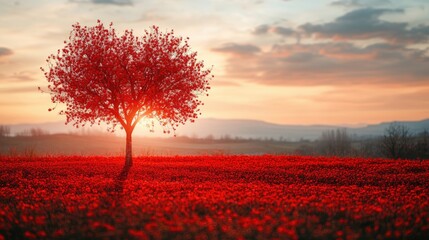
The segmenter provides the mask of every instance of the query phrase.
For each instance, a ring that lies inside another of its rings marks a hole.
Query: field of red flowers
[[[136,158],[132,169],[123,169],[123,157],[43,157],[28,159],[16,157],[0,157],[0,239],[53,239],[248,239],[399,239],[423,239],[429,236],[429,161],[395,161],[378,159],[301,157],[287,156],[198,156],[192,157],[146,157]]]

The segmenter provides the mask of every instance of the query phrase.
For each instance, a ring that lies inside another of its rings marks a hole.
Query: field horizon
[[[192,155],[217,155],[222,154],[226,155],[243,154],[253,155],[272,154],[291,154],[299,147],[300,143],[294,142],[254,140],[244,139],[212,139],[208,138],[200,139],[185,137],[157,138],[153,137],[140,137],[138,136],[133,138],[133,151],[135,156],[172,156],[179,155],[183,156]],[[29,157],[46,156],[123,156],[125,147],[125,137],[105,134],[97,135],[55,134],[32,136],[0,137],[0,155],[13,156],[25,156]]]
[[[361,137],[373,137],[382,136],[389,125],[394,123],[403,125],[410,129],[413,133],[424,131],[429,129],[429,118],[411,121],[395,120],[370,124],[369,123],[353,124],[336,124],[331,125],[325,124],[283,124],[251,119],[234,119],[200,118],[194,122],[181,126],[177,130],[176,135],[181,137],[202,138],[211,137],[217,139],[228,137],[233,138],[249,138],[258,139],[271,138],[277,140],[281,139],[289,141],[298,141],[302,139],[309,140],[314,140],[320,137],[323,132],[334,129],[345,128],[352,134]],[[113,134],[106,131],[107,127],[103,125],[99,126],[86,127],[77,129],[70,125],[65,125],[63,121],[25,124],[2,124],[10,129],[10,136],[24,135],[30,133],[31,129],[35,129],[40,130],[47,134],[73,134],[88,135],[92,134],[114,135],[123,136],[125,132],[119,129]],[[134,137],[141,137],[168,138],[174,136],[171,134],[163,134],[162,129],[155,127],[154,132],[150,132],[142,126],[139,126],[134,133]]]

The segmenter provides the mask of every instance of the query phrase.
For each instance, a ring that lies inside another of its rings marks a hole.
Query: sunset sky
[[[208,66],[213,65],[214,79],[209,97],[204,98],[203,117],[227,119],[252,119],[284,124],[347,124],[376,123],[395,120],[418,120],[429,118],[429,0],[317,0],[313,1],[295,0],[209,0],[205,1],[183,0],[62,0],[18,1],[0,0],[0,124],[30,123],[64,121],[65,117],[46,110],[53,106],[48,95],[37,91],[38,86],[46,86],[47,82],[39,68],[46,67],[45,58],[64,46],[63,41],[68,38],[72,24],[79,22],[83,25],[94,26],[98,18],[106,24],[112,22],[117,30],[133,29],[137,36],[153,25],[157,25],[164,31],[174,29],[176,35],[190,38],[190,46]]]

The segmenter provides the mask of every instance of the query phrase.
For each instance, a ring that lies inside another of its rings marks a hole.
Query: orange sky
[[[137,35],[153,24],[159,25],[162,30],[174,29],[177,35],[189,36],[191,47],[207,65],[212,65],[215,76],[209,98],[204,98],[203,117],[230,119],[253,119],[286,124],[347,124],[374,123],[396,120],[418,120],[429,118],[429,16],[429,3],[422,1],[367,0],[311,1],[260,0],[256,1],[222,0],[203,1],[179,0],[175,1],[163,0],[158,1],[116,0],[60,1],[44,0],[40,1],[9,1],[1,5],[0,17],[0,124],[31,123],[57,121],[64,121],[65,117],[46,110],[52,106],[49,95],[39,93],[36,88],[47,84],[39,68],[46,67],[45,57],[63,47],[63,40],[67,39],[73,23],[79,22],[83,25],[95,25],[98,18],[107,23],[112,21],[117,30],[133,29]]]

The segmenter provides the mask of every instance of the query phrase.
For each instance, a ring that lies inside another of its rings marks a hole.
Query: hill
[[[357,136],[379,136],[383,135],[385,128],[394,122],[387,122],[378,124],[367,125],[359,127],[320,125],[297,125],[275,124],[262,121],[252,120],[236,120],[214,119],[199,119],[194,123],[190,123],[180,127],[177,131],[177,136],[184,136],[204,138],[210,136],[217,138],[233,138],[238,137],[242,138],[265,139],[280,139],[292,141],[297,141],[301,139],[313,140],[318,138],[323,131],[339,128],[347,128],[353,134]],[[52,122],[54,123],[26,124],[10,125],[12,134],[16,134],[32,128],[39,128],[51,133],[83,132],[81,130],[77,130],[71,126],[67,125],[61,122]],[[412,132],[417,133],[429,128],[429,119],[418,121],[393,121],[402,124],[409,128]],[[155,129],[155,133],[150,133],[147,129],[142,126],[138,126],[135,131],[134,136],[157,137],[167,137],[170,135],[163,135],[161,129]],[[86,131],[105,132],[107,128],[97,126],[90,129],[85,127]],[[123,134],[119,130],[117,134]]]

